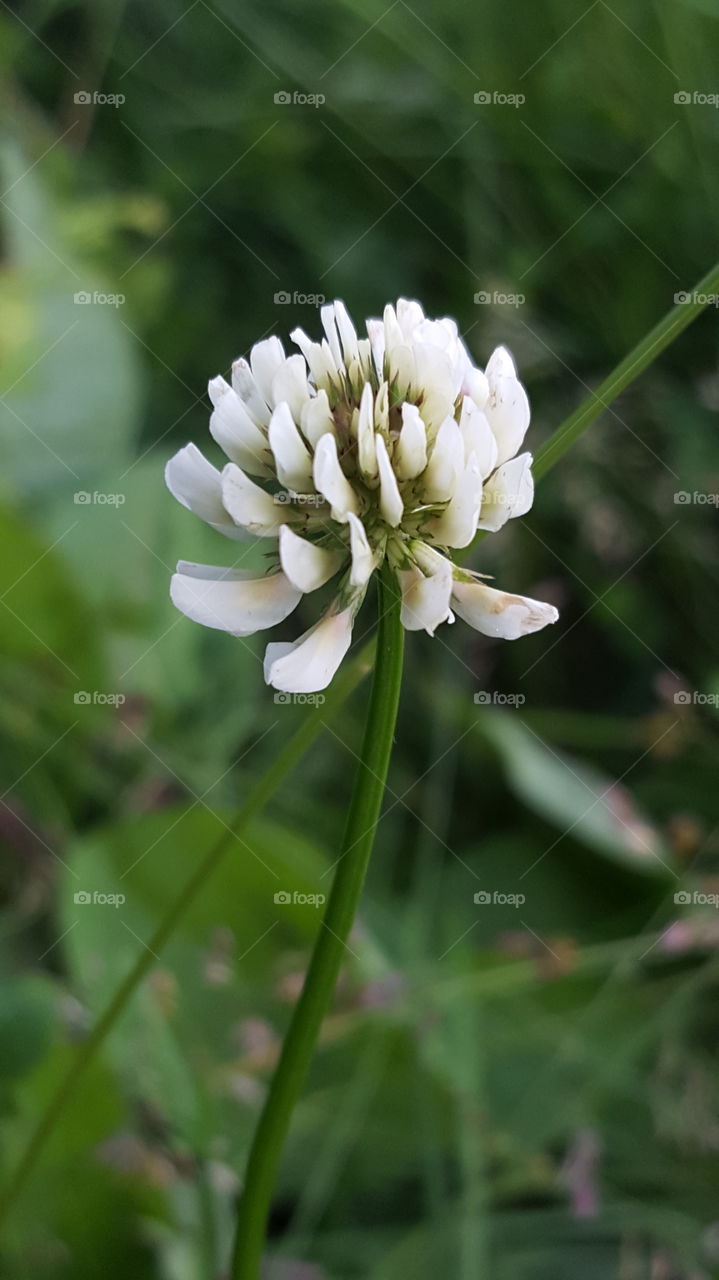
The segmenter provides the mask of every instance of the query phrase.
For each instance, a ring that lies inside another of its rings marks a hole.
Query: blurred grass
[[[2,891],[0,914],[3,1169],[9,1167],[70,1056],[215,828],[193,793],[226,816],[293,729],[296,712],[267,700],[254,641],[241,645],[179,619],[167,599],[168,574],[177,556],[212,561],[223,549],[163,492],[162,462],[177,445],[207,439],[206,380],[264,334],[319,324],[312,305],[274,303],[278,291],[343,297],[358,318],[400,294],[420,297],[430,314],[454,314],[479,362],[499,340],[513,348],[532,399],[534,450],[716,257],[717,110],[674,103],[676,91],[716,93],[717,12],[708,0],[577,7],[564,0],[466,6],[255,5],[67,4],[47,0],[3,10],[2,276],[1,634],[5,653],[0,704]],[[716,708],[674,703],[677,689],[719,693],[713,601],[718,576],[714,506],[674,504],[675,491],[718,493],[716,317],[710,308],[542,481],[531,517],[478,548],[476,563],[509,588],[558,602],[561,628],[503,649],[457,625],[438,642],[412,637],[391,785],[361,923],[289,1147],[273,1219],[273,1280],[299,1275],[300,1259],[318,1276],[492,1275],[492,1280],[692,1280],[719,1275],[717,1228],[716,922],[712,907],[674,905],[676,887],[717,892]],[[156,967],[71,1110],[3,1240],[3,1272],[12,1280],[126,1276],[184,1280],[221,1275],[238,1172],[317,921],[311,906],[278,916],[275,876],[320,890],[341,826],[365,709],[361,693],[316,748],[276,800],[257,839],[267,872],[249,854],[224,871]],[[123,910],[75,905],[79,887],[109,892],[133,850],[143,851],[178,818],[126,885]],[[475,906],[478,889],[526,894],[523,906]],[[522,107],[474,105],[476,91],[526,94]],[[275,104],[278,90],[326,95],[322,107]],[[522,306],[475,305],[476,291],[525,295]],[[126,95],[121,106],[75,104],[78,90]],[[125,295],[119,306],[74,304],[78,290]],[[525,697],[523,705],[476,706],[480,689]],[[79,691],[124,695],[119,707],[74,702]],[[74,503],[77,491],[119,495],[117,504]]]

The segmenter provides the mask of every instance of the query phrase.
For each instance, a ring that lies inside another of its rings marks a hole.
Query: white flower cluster
[[[429,320],[417,302],[401,299],[378,319],[367,320],[366,337],[359,337],[342,301],[321,308],[325,338],[317,344],[299,328],[290,335],[301,353],[287,356],[277,336],[255,344],[249,359],[234,363],[231,386],[220,376],[210,381],[211,434],[230,460],[221,473],[190,443],[168,461],[167,486],[181,503],[230,539],[277,539],[277,564],[261,578],[240,570],[180,562],[171,583],[172,600],[183,613],[202,624],[245,637],[282,621],[305,595],[337,577],[336,595],[323,617],[294,643],[269,643],[265,659],[265,680],[278,690],[300,693],[326,688],[351,644],[352,625],[373,572],[386,559],[397,575],[402,597],[401,618],[405,628],[429,632],[458,615],[483,634],[512,640],[557,620],[554,606],[491,588],[479,575],[453,565],[448,549],[468,547],[479,528],[495,532],[510,518],[525,514],[534,500],[530,453],[517,454],[529,425],[530,407],[508,351],[498,347],[483,371],[474,366],[452,319]]]

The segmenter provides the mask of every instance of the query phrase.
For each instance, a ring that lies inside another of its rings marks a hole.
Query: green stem
[[[584,431],[658,356],[707,306],[708,302],[697,299],[719,293],[719,264],[716,264],[687,295],[692,300],[685,303],[677,303],[633,349],[600,385],[552,434],[538,452],[533,467],[535,479],[539,479],[557,462]]]
[[[281,1155],[293,1111],[311,1061],[322,1022],[330,1006],[350,930],[355,917],[376,832],[394,736],[401,681],[404,632],[400,621],[400,602],[395,577],[385,563],[379,579],[379,625],[375,668],[365,733],[337,869],[324,916],[300,996],[283,1047],[282,1053],[256,1130],[247,1165],[244,1188],[239,1207],[231,1272],[232,1280],[258,1280],[268,1216]]]
[[[178,924],[232,846],[234,838],[259,812],[286,776],[322,731],[328,717],[336,712],[370,668],[372,647],[370,643],[335,681],[321,712],[316,709],[308,712],[303,722],[253,788],[231,824],[199,862],[194,872],[159,922],[153,934],[77,1053],[48,1103],[0,1199],[0,1223],[24,1187],[56,1126],[67,1102],[75,1092],[89,1065]]]

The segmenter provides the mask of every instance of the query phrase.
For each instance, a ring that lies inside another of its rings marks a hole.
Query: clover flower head
[[[508,519],[526,514],[533,501],[532,454],[518,454],[530,420],[529,403],[507,349],[499,347],[483,371],[474,365],[452,319],[428,320],[418,302],[402,299],[366,324],[366,336],[360,338],[341,300],[321,308],[325,339],[315,343],[299,328],[290,335],[300,352],[287,356],[277,336],[260,342],[233,365],[231,386],[220,376],[208,383],[213,409],[209,430],[229,460],[221,473],[190,443],[166,464],[167,487],[182,504],[230,539],[276,539],[276,555],[270,571],[261,577],[240,570],[180,562],[171,584],[172,601],[187,617],[243,637],[278,624],[294,610],[301,598],[336,578],[336,593],[325,615],[293,643],[269,643],[265,658],[266,683],[286,692],[315,692],[328,686],[351,643],[352,627],[373,572],[386,560],[396,574],[402,596],[401,617],[404,628],[429,632],[458,615],[483,634],[513,640],[557,620],[554,606],[490,587],[480,575],[453,564],[450,551],[468,547],[479,529],[497,532]]]

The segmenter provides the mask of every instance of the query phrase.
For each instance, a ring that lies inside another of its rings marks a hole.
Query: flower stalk
[[[303,986],[250,1151],[243,1190],[239,1206],[231,1271],[231,1280],[257,1280],[264,1246],[266,1226],[280,1159],[295,1104],[299,1098],[323,1020],[329,1008],[359,902],[377,828],[393,742],[399,700],[403,659],[403,628],[400,620],[401,598],[394,574],[385,565],[378,577],[379,621],[375,667],[365,732],[337,868],[326,909]]]

